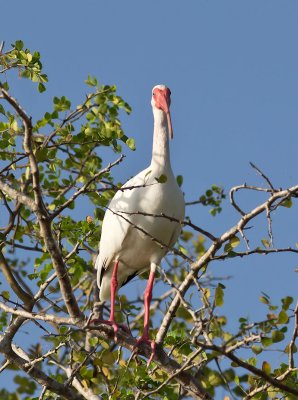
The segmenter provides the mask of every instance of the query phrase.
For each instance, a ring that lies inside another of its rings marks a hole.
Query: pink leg
[[[150,341],[149,333],[149,329],[150,309],[150,305],[152,297],[152,292],[155,274],[155,267],[154,269],[152,268],[150,272],[149,278],[146,289],[144,293],[144,328],[142,336],[137,340],[136,346],[139,346],[140,344],[146,342],[144,343],[150,344],[151,350],[151,355],[148,361],[148,366],[149,366],[155,354],[156,345],[155,341],[151,340]]]
[[[118,325],[115,321],[115,314],[114,316],[115,308],[115,297],[118,286],[117,275],[118,271],[119,261],[117,260],[114,265],[110,286],[111,300],[111,305],[110,316],[108,321],[104,320],[95,319],[90,322],[93,323],[97,323],[95,322],[103,323],[101,322],[108,324],[112,326],[114,330],[114,338],[115,342],[117,340],[117,336],[118,328],[119,326],[128,333],[130,333],[130,332],[127,326],[122,325]]]
[[[114,311],[115,307],[115,296],[118,285],[117,276],[119,261],[115,261],[115,262],[113,271],[110,285],[111,299],[111,307],[109,321],[113,327],[115,336],[115,338],[118,330],[118,327],[115,321]]]

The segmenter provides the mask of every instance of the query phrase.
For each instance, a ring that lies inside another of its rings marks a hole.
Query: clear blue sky
[[[48,109],[53,95],[67,95],[75,104],[80,102],[85,90],[83,82],[89,74],[97,76],[101,83],[117,85],[118,92],[133,108],[132,116],[122,118],[127,135],[136,138],[137,152],[128,154],[124,167],[114,171],[117,177],[123,181],[145,167],[150,162],[152,134],[152,115],[150,105],[151,87],[159,83],[166,83],[172,90],[172,118],[174,130],[174,139],[171,145],[172,164],[175,174],[183,174],[186,199],[192,200],[214,183],[225,187],[227,192],[232,186],[243,183],[264,185],[248,164],[251,160],[270,176],[277,187],[297,184],[298,114],[298,1],[255,0],[247,1],[234,0],[138,1],[44,1],[23,2],[12,0],[1,5],[0,37],[8,44],[21,38],[29,49],[41,51],[45,71],[49,77],[48,91],[40,96],[34,91],[27,92],[28,84],[20,80],[14,88],[16,97],[24,102],[28,112],[37,118]],[[266,312],[257,300],[262,290],[272,296],[274,301],[287,294],[295,296],[297,289],[297,256],[284,255],[276,257],[258,257],[210,266],[216,275],[234,275],[228,283],[225,309],[232,321],[242,315],[261,318]],[[210,217],[207,208],[192,208],[189,212],[194,222],[218,235],[236,222],[238,217],[226,200],[223,213],[217,218]],[[276,246],[293,245],[298,242],[297,207],[281,210],[275,218]],[[257,239],[252,245],[260,244],[260,239],[266,237],[266,225],[259,219]],[[257,204],[258,198],[242,196],[242,203],[247,210]]]

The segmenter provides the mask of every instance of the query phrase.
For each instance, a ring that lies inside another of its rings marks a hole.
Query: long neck
[[[170,164],[170,156],[168,134],[168,127],[166,114],[161,110],[153,108],[154,120],[153,147],[152,152],[152,157],[151,166],[162,170],[166,170],[171,167]]]

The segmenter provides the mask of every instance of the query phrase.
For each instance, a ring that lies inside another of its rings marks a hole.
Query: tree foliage
[[[227,317],[221,312],[226,290],[223,280],[215,281],[208,273],[209,266],[218,259],[228,263],[231,258],[286,252],[298,253],[295,247],[278,248],[273,246],[271,212],[291,205],[298,195],[298,186],[277,190],[262,172],[253,165],[266,182],[267,188],[240,185],[230,190],[230,202],[239,214],[239,221],[218,237],[196,225],[188,218],[181,222],[183,229],[179,243],[170,253],[158,278],[164,294],[153,299],[151,310],[154,323],[151,331],[157,342],[157,353],[152,363],[147,367],[151,349],[144,343],[137,354],[134,350],[135,337],[142,326],[142,298],[132,294],[129,298],[119,292],[118,321],[128,320],[132,335],[120,329],[115,342],[113,328],[104,324],[93,325],[89,318],[108,314],[107,306],[99,304],[93,265],[99,242],[102,218],[111,198],[121,185],[113,179],[112,168],[122,162],[121,145],[135,150],[134,140],[123,133],[119,117],[120,110],[130,113],[130,106],[117,94],[114,86],[99,85],[97,79],[89,76],[86,83],[90,91],[77,106],[66,97],[55,97],[49,110],[35,120],[12,95],[8,83],[15,73],[37,84],[36,100],[46,90],[47,76],[43,71],[39,53],[26,49],[22,41],[17,41],[6,52],[1,45],[0,60],[2,78],[0,82],[0,194],[1,202],[0,258],[2,289],[0,296],[0,351],[2,358],[0,379],[13,370],[15,384],[0,388],[0,399],[55,399],[59,396],[68,399],[151,399],[214,398],[218,389],[223,388],[228,398],[266,399],[271,398],[297,399],[298,395],[297,382],[297,367],[294,361],[298,331],[298,310],[290,296],[281,299],[279,304],[274,304],[266,293],[259,298],[268,310],[261,321],[251,321],[246,316],[239,319],[238,328],[232,332],[227,328]],[[220,213],[225,195],[222,189],[214,185],[196,200],[187,204],[210,207],[212,216]],[[246,213],[235,201],[235,193],[242,190],[262,191],[268,198]],[[253,230],[245,230],[259,214],[267,220],[269,233],[256,249],[248,246]],[[103,147],[110,147],[116,156],[105,166],[103,161]],[[269,361],[276,350],[285,356],[279,366]],[[93,215],[83,214],[87,204],[95,210]],[[177,176],[178,185],[182,185],[183,177]],[[30,334],[24,341],[24,329]],[[171,218],[165,215],[156,217]]]

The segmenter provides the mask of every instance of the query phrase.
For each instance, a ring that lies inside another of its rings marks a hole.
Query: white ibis
[[[179,220],[184,220],[185,204],[183,195],[177,183],[170,164],[169,138],[173,138],[172,126],[170,112],[170,91],[165,85],[156,85],[152,91],[152,106],[154,118],[154,129],[152,158],[150,166],[128,181],[114,196],[104,217],[98,256],[96,263],[97,273],[97,278],[101,301],[111,300],[110,318],[106,322],[112,325],[116,336],[118,328],[114,316],[115,293],[117,289],[125,284],[137,275],[150,269],[149,279],[144,295],[144,331],[137,344],[144,342],[150,343],[152,351],[149,364],[155,353],[155,342],[149,339],[149,317],[155,271],[162,259],[177,240],[181,230],[180,224],[165,217],[155,217],[160,214]],[[167,178],[158,180],[162,175]]]

